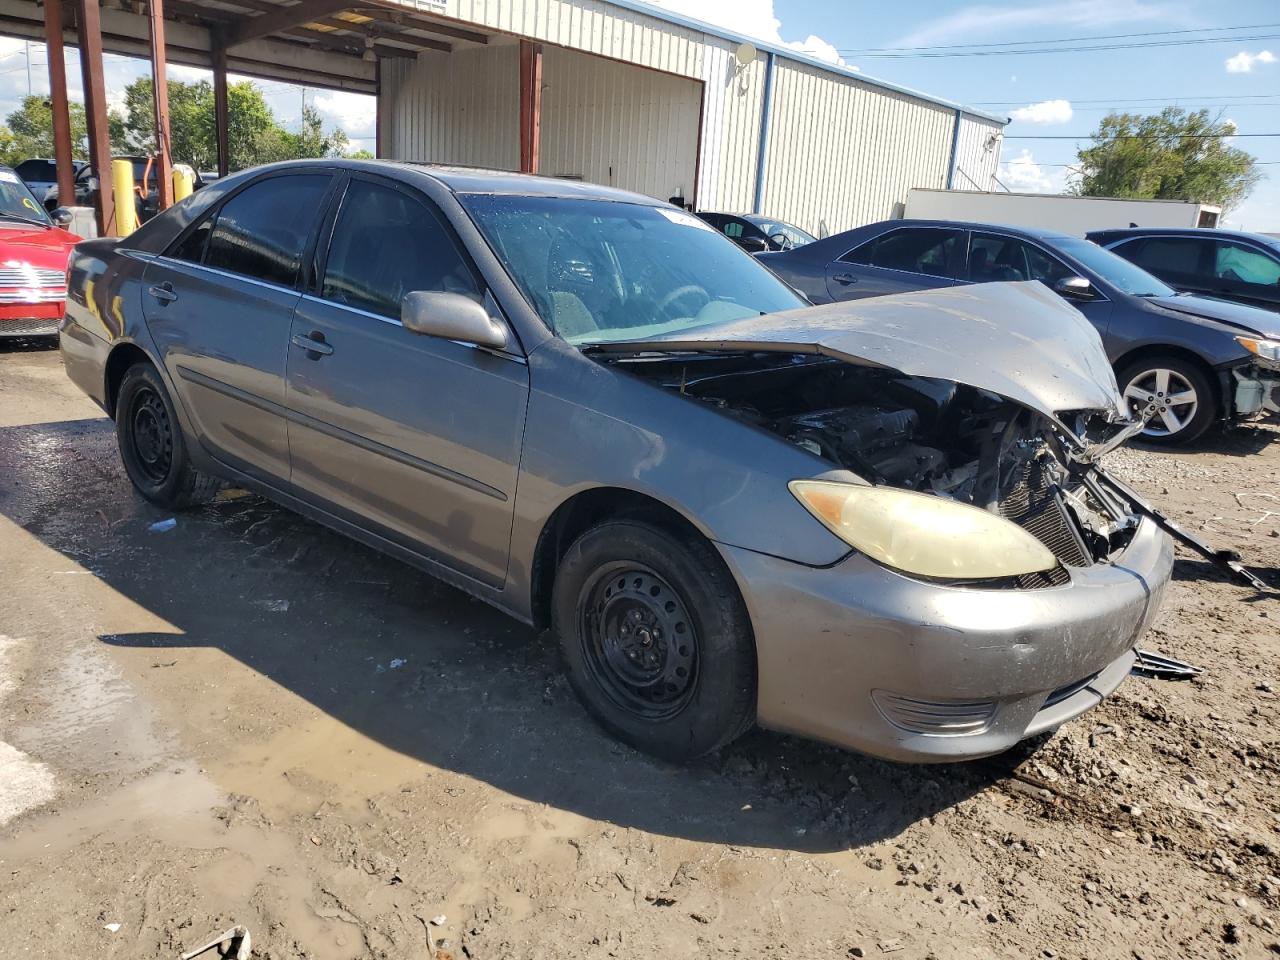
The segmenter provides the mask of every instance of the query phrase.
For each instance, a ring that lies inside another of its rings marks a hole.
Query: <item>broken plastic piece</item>
[[[1131,669],[1131,674],[1147,679],[1168,680],[1172,681],[1192,679],[1201,673],[1201,669],[1190,664],[1149,651],[1135,650],[1137,659]]]
[[[217,946],[223,946],[223,956],[229,960],[250,960],[251,952],[251,936],[246,926],[238,925],[209,940],[201,947],[181,955],[181,960],[189,960]]]
[[[175,528],[177,524],[177,519],[172,517],[164,520],[158,521],[152,524],[148,528],[149,532],[156,533],[167,532]]]

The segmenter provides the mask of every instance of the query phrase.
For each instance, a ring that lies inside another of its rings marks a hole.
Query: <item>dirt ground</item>
[[[1280,604],[1223,579],[1206,563],[1182,553],[1164,612],[1144,645],[1204,667],[1194,683],[1128,680],[1107,704],[1066,727],[1030,759],[926,768],[893,765],[771,733],[753,732],[721,757],[679,769],[615,744],[592,725],[559,675],[553,643],[448,587],[252,496],[230,494],[175,521],[134,495],[118,462],[112,425],[64,377],[56,350],[0,346],[0,956],[7,958],[174,958],[235,923],[250,928],[256,958],[395,958],[459,958],[664,958],[1259,957],[1280,954],[1280,738]],[[1238,548],[1268,580],[1280,584],[1280,428],[1248,426],[1213,436],[1195,452],[1118,451],[1112,465],[1193,529]]]

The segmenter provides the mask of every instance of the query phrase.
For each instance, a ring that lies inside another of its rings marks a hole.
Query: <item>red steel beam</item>
[[[153,94],[157,151],[156,165],[158,210],[166,210],[172,203],[173,194],[172,179],[172,153],[167,82],[167,67],[165,49],[164,0],[149,0],[149,30],[152,64]]]
[[[539,169],[542,81],[542,45],[522,38],[520,42],[520,79],[520,171],[524,173],[537,173]]]
[[[46,0],[44,7],[45,30],[50,87],[59,206],[71,206],[75,205],[73,157],[64,52],[62,7],[58,0]]]
[[[88,134],[90,161],[98,178],[97,223],[100,236],[112,236],[116,230],[114,201],[112,191],[111,154],[105,92],[100,12],[98,0],[76,0],[75,6]]]

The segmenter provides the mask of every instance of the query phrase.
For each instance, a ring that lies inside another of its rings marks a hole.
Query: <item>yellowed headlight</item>
[[[852,547],[883,564],[908,573],[939,579],[979,579],[1008,577],[1055,568],[1058,561],[1049,549],[1019,526],[986,510],[936,496],[895,489],[815,480],[794,480],[788,485],[793,494],[824,525]]]

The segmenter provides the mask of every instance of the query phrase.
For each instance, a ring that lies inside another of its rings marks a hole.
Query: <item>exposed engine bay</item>
[[[1086,566],[1109,558],[1128,544],[1140,520],[1130,503],[1096,480],[1088,467],[1066,453],[1064,432],[1043,415],[988,391],[942,379],[911,376],[883,367],[856,365],[820,356],[768,353],[658,355],[611,356],[608,361],[773,433],[873,483],[938,495],[985,508],[1019,524],[1047,546],[1064,566]],[[1066,572],[1033,575],[1023,586],[1043,586],[1066,581]]]

